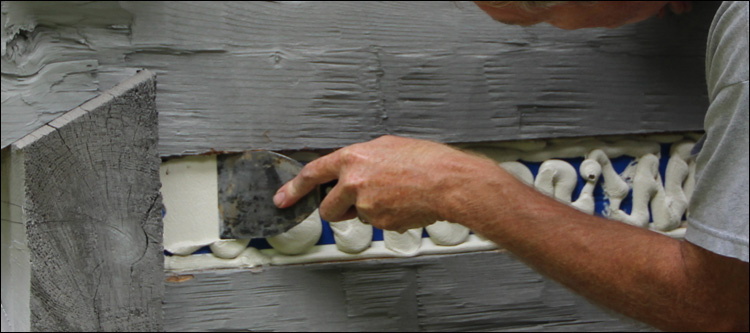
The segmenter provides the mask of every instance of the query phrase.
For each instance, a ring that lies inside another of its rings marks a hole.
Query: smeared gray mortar
[[[214,150],[333,148],[391,133],[448,142],[492,141],[552,137],[700,130],[707,102],[704,80],[705,37],[716,5],[696,2],[694,11],[684,16],[653,20],[621,28],[563,31],[546,25],[524,28],[496,23],[470,2],[209,2],[125,2],[2,2],[2,143],[3,147],[133,73],[136,68],[147,68],[159,74],[160,155],[196,154]]]

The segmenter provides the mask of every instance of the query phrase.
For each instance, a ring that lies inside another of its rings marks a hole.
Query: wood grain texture
[[[588,302],[555,282],[541,276],[506,252],[500,251],[488,251],[461,254],[320,264],[267,267],[263,271],[231,270],[189,273],[190,279],[174,279],[166,284],[164,301],[165,329],[171,331],[225,331],[244,330],[311,331],[617,331],[653,330],[648,326],[606,311]]]
[[[32,331],[146,331],[162,329],[163,260],[160,183],[158,173],[160,162],[156,149],[158,122],[155,106],[155,77],[149,71],[144,71],[79,108],[69,112],[18,142],[13,148],[24,151],[25,161],[27,232],[31,271],[30,322]]]
[[[162,267],[156,146],[157,119],[153,110],[158,107],[158,154],[165,156],[254,149],[334,148],[391,133],[446,142],[464,142],[700,130],[707,102],[703,73],[706,34],[716,5],[697,2],[689,15],[645,22],[615,30],[597,29],[568,32],[545,26],[522,28],[495,23],[471,3],[458,2],[123,2],[2,2],[2,146],[25,146],[29,184],[29,246],[32,252],[32,330],[226,330],[233,329],[324,330],[638,330],[602,312],[504,254],[485,253],[335,264],[273,267],[257,274],[241,271],[204,272],[179,284],[167,284],[164,300],[165,326],[161,324]],[[132,102],[91,100],[103,106],[61,125],[50,120],[132,75],[139,68],[149,68],[160,75],[158,100]],[[125,111],[147,104],[149,113]]]
[[[258,149],[336,148],[389,133],[453,143],[578,136],[701,130],[707,103],[704,72],[706,34],[717,4],[697,2],[689,15],[656,19],[616,29],[560,30],[547,25],[524,28],[496,23],[470,2],[215,2],[23,3],[3,2],[6,28],[3,38],[3,94],[2,123],[3,146],[50,120],[56,102],[66,96],[83,99],[120,81],[136,68],[148,68],[159,74],[160,152],[161,156]]]

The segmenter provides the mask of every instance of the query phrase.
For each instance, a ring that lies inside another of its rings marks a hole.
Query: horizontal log
[[[496,23],[470,2],[293,2],[289,3],[227,2],[17,3],[2,3],[8,13],[20,13],[5,23],[8,33],[4,38],[2,132],[3,147],[88,98],[131,75],[136,68],[148,68],[159,74],[160,152],[162,156],[259,149],[335,148],[390,133],[451,143],[560,137],[701,130],[707,102],[704,75],[705,39],[716,5],[697,3],[691,13],[643,22],[618,29],[560,30],[547,25],[524,28]]]

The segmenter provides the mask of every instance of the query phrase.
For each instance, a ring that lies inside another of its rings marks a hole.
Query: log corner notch
[[[162,307],[163,289],[162,201],[160,193],[158,144],[158,116],[155,103],[156,76],[146,69],[20,139],[2,151],[2,302],[11,329],[21,331],[163,331]]]

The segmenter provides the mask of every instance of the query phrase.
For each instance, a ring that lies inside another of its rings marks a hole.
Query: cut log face
[[[143,71],[109,91],[69,112],[13,144],[8,155],[10,165],[22,167],[22,172],[7,177],[20,176],[23,181],[21,205],[25,214],[10,219],[25,228],[25,233],[13,233],[28,253],[27,264],[10,262],[10,270],[25,269],[30,289],[26,304],[15,303],[6,310],[21,322],[17,328],[37,331],[82,330],[128,330],[149,331],[162,329],[161,299],[163,294],[163,275],[161,205],[158,173],[160,162],[157,152],[158,117],[155,107],[155,76],[152,72]],[[3,291],[26,282],[14,279],[8,286],[3,278]]]

